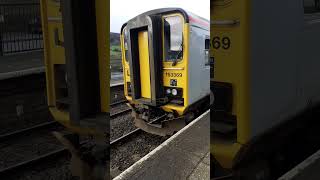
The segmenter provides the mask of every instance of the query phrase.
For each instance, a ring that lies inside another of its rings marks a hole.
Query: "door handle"
[[[238,20],[212,20],[211,23],[211,25],[215,26],[224,27],[230,27],[235,26],[240,24],[240,21]]]

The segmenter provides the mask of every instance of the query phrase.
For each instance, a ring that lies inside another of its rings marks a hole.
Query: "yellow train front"
[[[180,129],[191,120],[208,105],[210,92],[209,81],[210,76],[209,53],[210,34],[209,29],[209,21],[179,8],[165,8],[150,11],[137,16],[124,24],[121,30],[121,39],[122,57],[125,95],[133,111],[135,125],[148,132],[164,136],[172,134]]]

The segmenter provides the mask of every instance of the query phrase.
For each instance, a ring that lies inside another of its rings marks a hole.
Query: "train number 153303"
[[[168,77],[182,77],[182,73],[171,73],[167,72],[164,74]]]
[[[217,36],[213,37],[211,44],[214,49],[219,49],[221,48],[226,50],[230,48],[231,44],[231,41],[229,37],[220,37]]]

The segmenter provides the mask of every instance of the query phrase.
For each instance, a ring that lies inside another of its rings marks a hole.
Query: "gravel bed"
[[[25,76],[17,78],[13,78],[0,81],[1,82],[0,91],[0,130],[0,134],[8,133],[33,126],[44,122],[48,122],[50,119],[49,111],[47,105],[46,91],[45,74],[38,74]]]
[[[132,165],[139,160],[158,146],[165,141],[168,137],[163,137],[142,132],[138,135],[134,137],[132,137],[131,141],[126,142],[128,143],[121,144],[111,148],[110,155],[111,159],[110,166],[111,167],[110,172],[112,177],[116,176]]]
[[[38,125],[44,123],[52,121],[53,120],[49,117],[48,119],[48,111],[46,110],[47,111],[40,112],[36,115],[30,114],[24,116],[28,118],[29,119],[24,119],[12,118],[5,120],[7,121],[3,121],[0,123],[0,127],[2,127],[0,130],[0,135],[3,134],[9,133],[27,128]],[[32,120],[32,121],[30,120],[31,118]]]
[[[8,179],[13,180],[79,180],[79,178],[77,177],[73,177],[69,169],[69,163],[71,155],[68,156],[60,157],[55,160],[55,161],[36,164],[36,165],[29,169],[25,169],[16,174],[12,174]]]
[[[59,127],[50,128],[50,129],[39,130],[30,134],[25,135],[16,137],[16,139],[10,139],[10,141],[5,141],[0,143],[0,168],[5,168],[16,164],[36,157],[50,152],[58,149],[62,147],[61,143],[53,136],[51,132],[55,130],[60,130],[63,128],[59,126]]]
[[[116,86],[111,88],[110,95],[110,103],[118,102],[119,101],[125,99],[123,88],[123,85],[119,85],[121,86]]]
[[[111,130],[110,135],[110,141],[112,141],[132,131],[136,128],[133,121],[133,116],[132,118],[131,113],[128,113],[128,114],[121,116],[119,116],[111,120],[110,123]]]

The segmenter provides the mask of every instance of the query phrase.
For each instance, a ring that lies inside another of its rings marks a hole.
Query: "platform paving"
[[[36,51],[32,51],[28,52],[18,53],[2,56],[0,56],[0,80],[29,75],[32,74],[44,73],[45,72],[44,61],[44,55],[42,50],[38,50]],[[112,72],[111,77],[110,85],[114,85],[123,83],[123,76],[122,72]]]
[[[210,111],[207,112],[184,128],[137,162],[114,179],[119,180],[167,180],[185,179],[190,180],[203,180],[210,179],[210,154],[209,150],[210,136]]]

